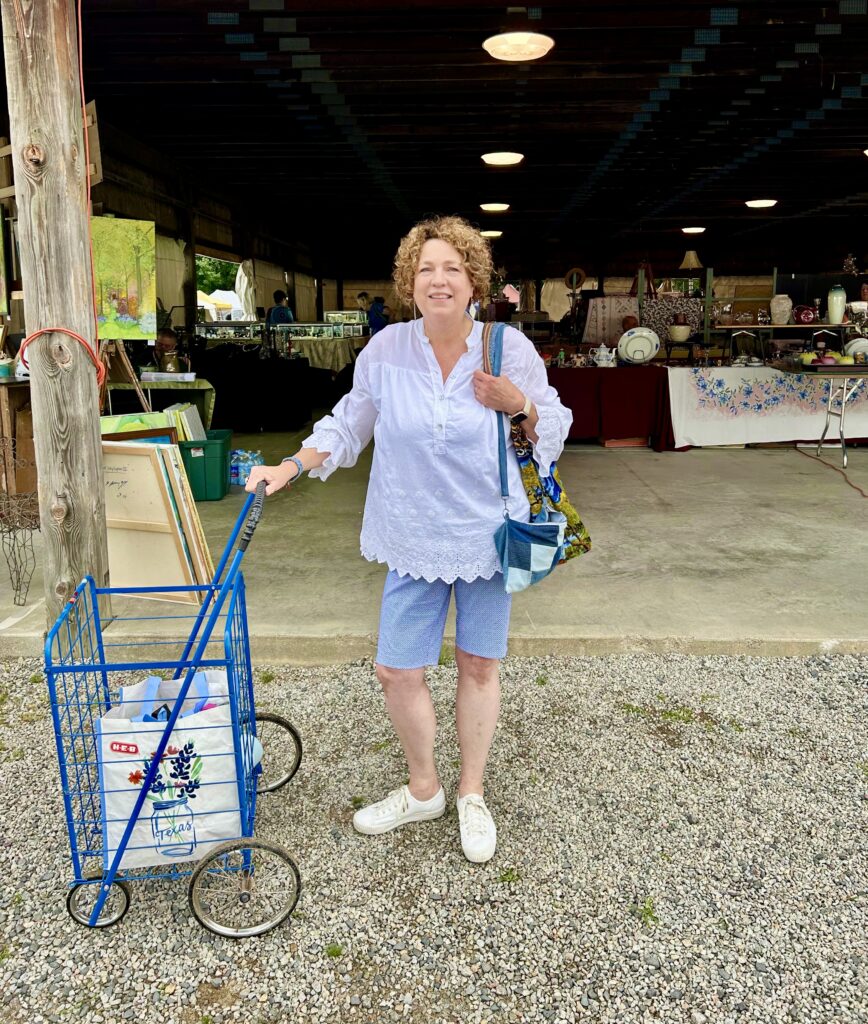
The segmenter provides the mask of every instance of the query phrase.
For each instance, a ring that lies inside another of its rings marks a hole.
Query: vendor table
[[[258,346],[240,345],[227,342],[197,353],[194,364],[197,371],[213,382],[217,393],[212,427],[227,429],[240,433],[299,430],[311,418],[312,376],[307,360],[302,358],[283,358]]]
[[[765,366],[761,367],[669,368],[668,373],[674,447],[729,445],[769,442],[813,441],[825,437],[831,416],[840,415],[841,438],[868,438],[868,372],[849,368],[824,368],[821,374],[789,372]],[[842,412],[842,396],[846,403],[846,426]]]
[[[362,347],[367,338],[313,338],[299,337],[292,339],[292,347],[294,352],[308,360],[312,368],[325,369],[336,375],[345,367],[355,362],[357,349]]]
[[[848,460],[846,442],[846,428],[845,421],[848,408],[855,397],[865,399],[865,381],[868,376],[868,367],[858,371],[849,366],[826,366],[822,371],[802,373],[789,368],[780,371],[795,376],[804,377],[810,375],[826,380],[828,389],[827,394],[825,423],[817,447],[817,455],[819,456],[833,417],[839,419],[839,435],[842,453],[842,468],[847,468]]]
[[[197,407],[205,429],[210,429],[215,403],[215,389],[209,381],[198,379],[194,381],[164,382],[139,382],[139,386],[147,392],[153,409],[158,412],[160,404],[164,407],[185,400],[194,403]],[[135,384],[122,382],[111,382],[107,384],[108,392],[108,412],[112,414],[112,391],[133,391]],[[169,393],[154,398],[153,391]]]
[[[651,365],[602,368],[548,368],[548,381],[557,391],[563,404],[573,412],[573,421],[568,436],[569,440],[594,438],[602,442],[641,438],[658,451],[670,446],[666,437],[671,435],[667,374],[665,368]]]

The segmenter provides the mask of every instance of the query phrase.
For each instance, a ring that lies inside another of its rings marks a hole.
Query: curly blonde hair
[[[457,216],[427,218],[415,225],[401,241],[394,260],[393,279],[399,299],[410,307],[413,302],[414,282],[423,246],[428,240],[439,239],[451,245],[461,256],[471,284],[474,300],[488,295],[493,264],[489,243],[469,221]]]

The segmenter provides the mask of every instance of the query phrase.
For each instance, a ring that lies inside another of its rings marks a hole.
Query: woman
[[[492,537],[502,518],[496,429],[502,429],[503,413],[522,421],[539,462],[546,467],[559,456],[572,418],[548,383],[544,366],[528,338],[513,328],[505,330],[502,375],[496,378],[482,372],[482,326],[467,314],[473,300],[486,295],[493,265],[488,244],[469,223],[455,216],[421,221],[402,241],[395,259],[394,280],[399,299],[418,308],[420,318],[384,327],[361,352],[355,367],[353,390],[316,426],[300,451],[275,467],[253,467],[246,489],[265,479],[268,495],[291,483],[303,471],[324,480],[338,467],[352,466],[373,435],[376,442],[361,535],[362,556],[389,566],[382,600],[376,672],[409,769],[409,783],[355,814],[353,825],[361,834],[382,834],[405,824],[442,817],[446,805],[434,758],[436,720],[424,668],[438,662],[449,601],[454,590],[457,616],[456,659],[458,672],[456,718],[461,760],[457,805],[463,854],[471,861],[483,863],[494,855],[497,830],[484,800],[483,775],[499,712],[499,661],[506,653],[511,598],[505,591]],[[509,514],[526,522],[530,512],[515,457],[509,452]]]

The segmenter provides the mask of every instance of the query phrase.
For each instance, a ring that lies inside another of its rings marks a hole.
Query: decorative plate
[[[861,353],[868,354],[868,338],[857,338],[847,345],[845,349],[845,354],[854,356]]]
[[[648,362],[654,358],[660,347],[660,340],[656,333],[647,328],[640,327],[631,329],[624,333],[619,340],[617,348],[619,357],[627,363],[640,364]]]

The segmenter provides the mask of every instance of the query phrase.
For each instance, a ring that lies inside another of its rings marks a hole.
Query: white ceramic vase
[[[785,325],[789,323],[792,311],[793,305],[792,299],[786,294],[777,294],[770,300],[770,308],[772,323],[776,325]]]
[[[828,323],[831,325],[842,325],[845,312],[846,302],[846,290],[840,285],[835,285],[828,291],[827,301]]]

